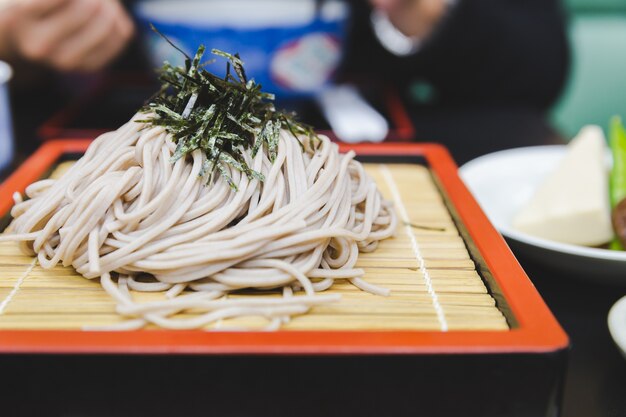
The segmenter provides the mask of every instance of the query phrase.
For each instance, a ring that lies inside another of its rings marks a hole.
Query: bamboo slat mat
[[[340,293],[343,299],[338,303],[315,307],[307,315],[297,316],[281,327],[285,330],[508,330],[508,324],[482,280],[427,168],[412,164],[366,164],[366,170],[375,180],[385,197],[394,201],[400,220],[395,237],[382,242],[374,253],[360,254],[357,267],[365,269],[367,281],[391,289],[390,297],[375,296],[361,291],[345,281],[337,281],[328,292]],[[22,255],[15,243],[0,243],[0,329],[79,329],[85,326],[109,325],[125,320],[115,313],[115,304],[96,280],[86,280],[70,268],[57,267],[51,270],[44,270],[31,257]],[[210,327],[221,329],[259,328],[268,324],[265,318],[247,317],[220,321]],[[150,301],[163,298],[162,294],[132,292],[137,301]],[[69,167],[67,163],[59,165],[53,176],[60,176]],[[255,297],[275,297],[278,293],[257,293]],[[251,296],[245,293],[229,297]]]

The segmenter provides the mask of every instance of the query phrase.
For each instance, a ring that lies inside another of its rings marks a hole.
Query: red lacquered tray
[[[442,354],[552,353],[564,350],[569,345],[567,337],[514,257],[503,239],[490,223],[457,174],[457,167],[448,152],[441,146],[432,144],[343,145],[343,150],[353,149],[361,156],[385,158],[393,157],[422,158],[431,170],[486,265],[506,302],[515,323],[509,331],[337,331],[217,332],[156,330],[121,332],[56,331],[0,331],[0,353],[115,353],[146,354],[168,353],[187,354],[259,354],[263,355],[302,354],[326,355],[379,354]],[[65,154],[82,154],[89,144],[89,140],[54,140],[46,143],[0,186],[0,216],[6,215],[12,204],[12,194],[17,191],[22,192],[28,184],[39,179]]]

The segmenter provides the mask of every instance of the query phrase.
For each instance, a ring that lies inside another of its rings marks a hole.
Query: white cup
[[[14,153],[13,133],[10,106],[9,105],[8,83],[12,76],[12,68],[6,63],[0,60],[0,169],[6,168],[7,165],[12,161]]]

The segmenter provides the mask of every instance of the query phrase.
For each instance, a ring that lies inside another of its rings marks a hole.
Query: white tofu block
[[[528,203],[513,220],[513,227],[520,231],[534,236],[565,243],[590,246],[600,245],[611,240],[613,233],[611,222],[608,189],[608,170],[606,164],[606,143],[602,129],[597,126],[585,126],[570,143],[566,154],[554,172],[547,176]]]

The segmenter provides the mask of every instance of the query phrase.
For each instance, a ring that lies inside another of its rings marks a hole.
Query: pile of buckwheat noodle
[[[58,180],[45,179],[27,187],[25,202],[18,193],[11,213],[14,219],[7,234],[0,236],[0,241],[19,241],[23,253],[35,255],[43,268],[52,268],[56,265],[72,266],[87,279],[99,278],[102,286],[117,303],[117,312],[130,319],[105,329],[136,329],[151,323],[163,328],[178,329],[202,328],[221,319],[243,316],[261,316],[269,319],[268,329],[275,329],[295,315],[306,313],[312,306],[339,301],[339,294],[323,294],[337,279],[348,280],[359,289],[384,296],[388,291],[363,281],[364,270],[355,268],[359,252],[373,251],[380,240],[390,237],[396,228],[396,216],[389,202],[385,201],[352,152],[340,154],[337,146],[321,135],[312,142],[303,139],[304,151],[291,132],[281,130],[276,159],[272,163],[262,150],[253,158],[249,150],[244,151],[248,165],[266,178],[263,182],[247,176],[237,169],[224,165],[239,190],[234,191],[223,177],[218,175],[208,184],[197,176],[206,157],[199,149],[171,163],[176,146],[164,128],[137,122],[139,114],[116,131],[103,134],[91,144],[83,157]],[[228,298],[230,293],[243,289],[281,289],[282,296],[266,297],[255,294]],[[135,302],[129,290],[166,293],[161,301]],[[183,318],[176,315],[192,311]]]

